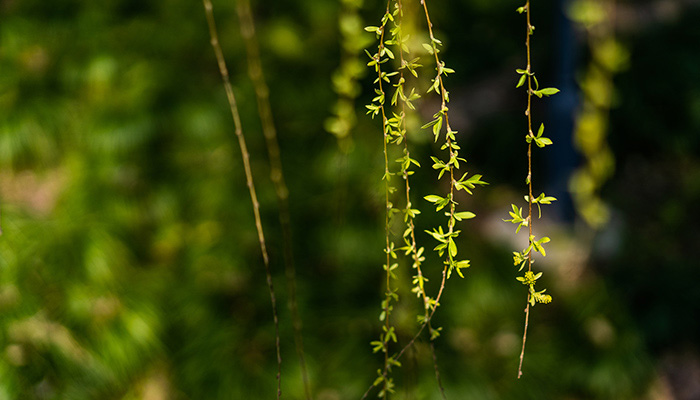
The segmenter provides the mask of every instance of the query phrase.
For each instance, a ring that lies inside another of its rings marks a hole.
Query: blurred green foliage
[[[263,399],[274,395],[274,339],[267,291],[241,161],[200,3],[175,0],[152,2],[132,0],[78,1],[4,0],[0,2],[0,185],[3,233],[0,239],[0,399]],[[592,241],[593,256],[585,262],[565,255],[588,252],[588,241],[561,227],[561,250],[547,248],[554,260],[543,277],[557,302],[534,310],[523,379],[516,380],[523,298],[522,285],[513,279],[510,243],[493,233],[487,219],[504,219],[522,181],[522,149],[508,144],[519,142],[522,99],[514,97],[477,122],[461,142],[471,167],[489,175],[490,193],[471,200],[481,222],[463,232],[461,245],[473,263],[464,280],[451,280],[435,319],[446,330],[436,348],[449,399],[642,399],[663,372],[656,361],[669,351],[697,351],[698,263],[692,255],[700,239],[695,207],[700,199],[700,168],[697,130],[700,123],[699,53],[691,50],[698,41],[698,9],[693,9],[673,23],[658,23],[620,38],[630,49],[630,69],[620,74],[609,142],[616,157],[616,173],[600,193],[611,205],[613,223]],[[379,361],[368,344],[377,335],[382,269],[381,129],[367,118],[358,118],[351,151],[343,156],[323,125],[336,98],[330,78],[341,58],[337,2],[277,0],[253,5],[290,194],[300,305],[307,353],[315,399],[358,399],[375,376]],[[468,88],[500,69],[510,72],[520,67],[522,27],[510,1],[460,1],[436,6],[431,16],[444,29],[445,57],[458,73],[450,76],[454,96],[469,96]],[[274,194],[233,1],[214,3],[217,20],[249,143],[279,296],[285,302],[280,238]],[[419,342],[396,371],[397,399],[435,399],[438,395],[426,342]],[[288,310],[281,306],[284,399],[301,399],[303,393]],[[405,343],[414,331],[418,302],[412,303],[408,273],[403,272],[402,305],[395,310],[399,340]],[[552,63],[547,40],[554,35],[549,11],[538,17],[538,64]],[[424,168],[415,174],[417,192],[429,191],[435,176]],[[415,156],[430,160],[430,138],[416,138]],[[369,21],[381,14],[381,5],[367,3],[361,13]],[[417,222],[419,232],[439,222],[425,212]],[[442,267],[438,259],[427,258],[433,275]],[[368,79],[359,106],[371,96]],[[553,0],[539,6],[553,10]]]

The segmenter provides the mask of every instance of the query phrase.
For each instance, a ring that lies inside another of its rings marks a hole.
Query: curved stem
[[[255,89],[259,115],[268,153],[270,168],[270,176],[274,186],[279,208],[279,219],[282,232],[285,273],[289,295],[288,306],[291,312],[296,350],[299,359],[305,395],[307,400],[312,398],[304,350],[302,330],[302,321],[299,313],[297,299],[296,271],[292,247],[292,233],[289,206],[289,191],[284,178],[280,150],[269,98],[269,89],[265,80],[262,67],[259,48],[256,38],[254,21],[251,10],[249,0],[238,0],[237,14],[239,18],[241,35],[244,39],[248,58],[248,72]]]
[[[256,228],[265,269],[267,283],[271,300],[275,330],[275,334],[277,365],[277,399],[281,399],[281,359],[279,325],[277,308],[268,254],[260,216],[259,205],[254,185],[250,163],[250,157],[242,130],[240,116],[230,80],[228,71],[219,41],[214,18],[211,0],[203,0],[212,46],[214,50],[226,93],[235,127],[235,133],[241,150],[247,185],[253,207]]]

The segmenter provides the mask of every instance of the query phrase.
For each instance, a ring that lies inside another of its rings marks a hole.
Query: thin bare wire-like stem
[[[294,332],[294,339],[301,370],[305,394],[307,400],[312,398],[304,350],[302,330],[302,320],[299,313],[297,299],[296,271],[292,246],[292,233],[289,206],[289,191],[284,177],[280,150],[269,98],[269,90],[264,75],[261,60],[259,47],[256,37],[255,26],[249,0],[238,0],[237,12],[240,23],[240,30],[245,43],[248,60],[248,72],[256,94],[259,115],[268,153],[270,168],[270,176],[274,186],[279,209],[279,219],[282,231],[284,261],[287,286],[289,294],[288,303],[291,313]]]
[[[525,320],[523,337],[521,353],[520,353],[518,373],[518,380],[522,375],[522,367],[524,356],[527,333],[529,321],[530,301],[530,295],[528,292],[528,301],[525,310]]]
[[[275,329],[276,352],[277,362],[277,399],[281,399],[281,359],[279,325],[279,320],[268,254],[260,216],[259,205],[254,185],[250,163],[250,157],[242,129],[240,117],[235,97],[230,80],[228,71],[219,41],[213,13],[213,7],[210,0],[203,0],[212,46],[214,50],[228,100],[235,128],[235,132],[241,150],[247,185],[253,207],[255,222],[265,269],[267,283],[270,295]]]
[[[431,354],[432,352],[433,365],[437,383],[441,394],[442,398],[446,400],[447,398],[445,392],[440,375],[439,369],[438,367],[437,356],[435,350],[434,342],[432,339],[430,342]]]
[[[532,129],[532,115],[531,104],[533,91],[532,87],[530,38],[532,33],[532,29],[530,15],[530,1],[527,0],[525,6],[527,27],[526,28],[527,76],[528,91],[527,92],[527,108],[526,112],[528,124],[528,135],[534,136]],[[532,240],[533,223],[532,212],[533,195],[532,182],[532,142],[529,142],[527,154],[528,160],[528,173],[527,177],[528,187],[528,218],[529,240]],[[522,366],[524,357],[529,319],[530,305],[530,293],[528,293],[527,301],[525,311],[525,321],[522,345],[518,370],[518,380],[522,375]],[[528,271],[532,271],[532,249],[528,253]]]

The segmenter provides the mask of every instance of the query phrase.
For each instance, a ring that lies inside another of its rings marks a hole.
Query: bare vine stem
[[[240,23],[240,31],[245,43],[248,60],[248,72],[256,94],[259,115],[268,153],[270,168],[270,176],[274,186],[279,209],[279,219],[282,231],[284,261],[287,286],[289,294],[288,303],[291,312],[296,350],[299,360],[306,399],[311,400],[312,396],[305,358],[302,330],[303,324],[298,310],[296,276],[296,271],[292,246],[292,233],[289,206],[289,191],[284,177],[280,150],[269,98],[269,89],[265,79],[261,62],[259,46],[257,42],[254,21],[252,14],[249,0],[238,0],[237,12]]]
[[[228,71],[218,37],[213,12],[213,7],[210,0],[203,0],[210,36],[211,44],[214,50],[229,104],[235,128],[235,132],[241,150],[247,185],[253,207],[256,228],[265,269],[267,283],[270,295],[275,329],[275,335],[277,366],[277,399],[281,399],[281,359],[279,325],[277,308],[268,254],[260,216],[259,205],[254,185],[250,163],[250,157],[242,129],[240,117],[235,97],[230,80]]]

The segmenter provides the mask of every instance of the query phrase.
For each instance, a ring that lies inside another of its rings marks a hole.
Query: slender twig
[[[283,248],[286,280],[289,294],[288,303],[292,316],[295,345],[299,360],[306,399],[310,400],[312,398],[304,350],[302,330],[302,320],[299,313],[297,299],[296,271],[292,246],[292,233],[289,206],[289,191],[284,177],[281,159],[281,154],[269,98],[269,90],[263,73],[259,48],[256,37],[254,21],[251,10],[249,0],[238,0],[237,12],[240,22],[240,30],[245,43],[248,59],[248,70],[249,76],[254,85],[260,118],[269,158],[271,179],[274,185],[279,209],[279,219],[282,230]]]
[[[434,340],[430,340],[430,346],[432,355],[433,365],[437,383],[442,397],[445,400],[447,399],[440,375],[438,364],[437,357],[434,344]]]
[[[532,128],[532,115],[531,105],[533,89],[532,90],[531,59],[531,52],[530,41],[532,30],[530,15],[530,1],[527,0],[525,5],[526,19],[527,24],[526,29],[527,77],[528,90],[527,91],[527,108],[526,112],[528,124],[528,135],[534,136]],[[528,156],[528,173],[527,177],[528,189],[528,218],[529,240],[532,240],[533,223],[532,212],[533,195],[532,182],[532,143],[531,140],[528,144],[527,158]],[[524,357],[529,319],[530,305],[530,295],[529,291],[525,311],[525,320],[523,338],[518,370],[518,380],[522,375],[522,366]],[[532,249],[528,253],[528,271],[532,271]]]
[[[429,301],[423,286],[423,275],[421,265],[415,234],[415,229],[414,220],[409,213],[407,216],[407,223],[410,234],[411,247],[413,262],[416,269],[419,282],[420,294],[422,298],[424,310],[424,317],[428,324],[429,332],[433,329],[428,318],[429,306]],[[430,346],[433,364],[437,382],[443,398],[446,399],[444,389],[440,377],[434,343],[431,339]],[[407,212],[411,209],[409,176],[407,168],[403,168],[403,178],[405,182],[406,206]],[[400,59],[400,66],[406,65],[402,49],[403,43],[402,30],[399,30],[398,43]],[[404,99],[401,104],[403,131],[407,132],[406,121],[406,102]],[[404,138],[404,148],[405,156],[410,159],[410,153],[407,138]],[[403,20],[403,5],[401,0],[397,0],[399,11],[399,15]],[[400,81],[405,81],[403,67],[399,72]]]
[[[391,254],[392,250],[390,242],[390,212],[392,207],[390,200],[390,175],[388,159],[388,124],[384,105],[382,100],[381,112],[382,116],[383,142],[384,167],[385,169],[383,179],[385,183],[385,222],[386,262],[385,266],[386,272],[386,293],[383,310],[384,314],[384,361],[383,374],[384,378],[384,392],[386,398],[389,386],[389,382],[386,378],[390,369],[389,360],[389,335],[391,304]],[[383,77],[379,60],[376,65],[377,67],[379,92],[386,98],[382,83]],[[386,29],[382,29],[377,56],[381,58],[385,44],[384,43],[384,36]],[[390,0],[387,4],[386,14],[390,12]]]
[[[246,180],[253,208],[256,227],[265,269],[267,283],[270,295],[275,329],[275,334],[277,365],[278,366],[276,378],[277,384],[277,399],[281,399],[281,356],[280,345],[279,322],[275,296],[268,254],[263,231],[259,208],[259,204],[255,190],[246,142],[243,133],[239,113],[222,50],[219,41],[214,18],[212,4],[210,0],[203,0],[211,40],[211,44],[214,49],[221,76],[223,81],[235,127],[235,131],[239,144],[241,150]]]
[[[436,62],[436,69],[438,73],[435,79],[438,79],[441,97],[441,111],[445,118],[445,124],[447,132],[446,139],[450,155],[450,160],[455,160],[457,156],[454,151],[452,139],[450,135],[453,132],[450,126],[448,112],[447,113],[448,94],[444,86],[442,75],[442,69],[444,66],[437,55],[438,51],[433,51]],[[444,291],[448,270],[450,266],[449,257],[448,253],[448,262],[446,262],[442,272],[442,277],[437,295],[432,308],[417,332],[412,338],[392,359],[397,362],[409,347],[410,348],[420,336],[426,326],[430,326],[431,320],[439,305],[439,302]],[[449,193],[450,205],[448,228],[448,232],[446,236],[454,234],[456,206],[454,201],[455,185],[454,173],[455,167],[451,162],[449,166],[450,180],[450,189]],[[434,36],[427,6],[425,0],[421,0],[426,18],[430,39],[433,44],[437,42]],[[440,378],[438,369],[435,368],[437,381],[443,398],[445,398],[445,393]],[[365,400],[375,385],[371,385],[362,396],[361,400]],[[431,348],[433,352],[434,362],[436,368],[436,359],[431,337]]]
[[[439,76],[435,79],[439,79],[441,98],[441,110],[444,110],[445,123],[447,132],[446,138],[450,156],[450,160],[453,160],[456,156],[453,149],[452,142],[449,132],[452,131],[449,121],[449,116],[447,110],[448,95],[444,86],[441,70],[441,62],[438,56],[438,51],[433,51]],[[454,191],[455,193],[454,165],[450,164],[450,193],[449,197],[450,201],[450,210],[448,224],[448,236],[454,232],[455,218],[454,219],[455,212]],[[440,377],[434,345],[434,338],[431,336],[431,349],[436,379],[443,399],[447,400],[445,393]],[[435,43],[435,39],[429,14],[426,1],[420,0],[423,7],[431,43]],[[443,278],[440,289],[440,295],[444,288],[446,272],[450,264],[446,264],[443,270]],[[429,329],[432,333],[431,317],[428,321]],[[437,307],[438,297],[435,307]]]
[[[412,338],[397,354],[398,355],[392,357],[394,361],[398,361],[406,351],[406,350],[410,348],[420,336],[425,328],[431,320],[439,304],[439,301],[442,295],[445,284],[447,271],[445,268],[443,271],[441,285],[438,294],[435,299],[435,305],[429,315],[427,319],[420,327],[416,334]],[[375,385],[370,385],[366,391],[363,395],[361,399],[362,400],[366,399],[369,394],[374,386]]]

